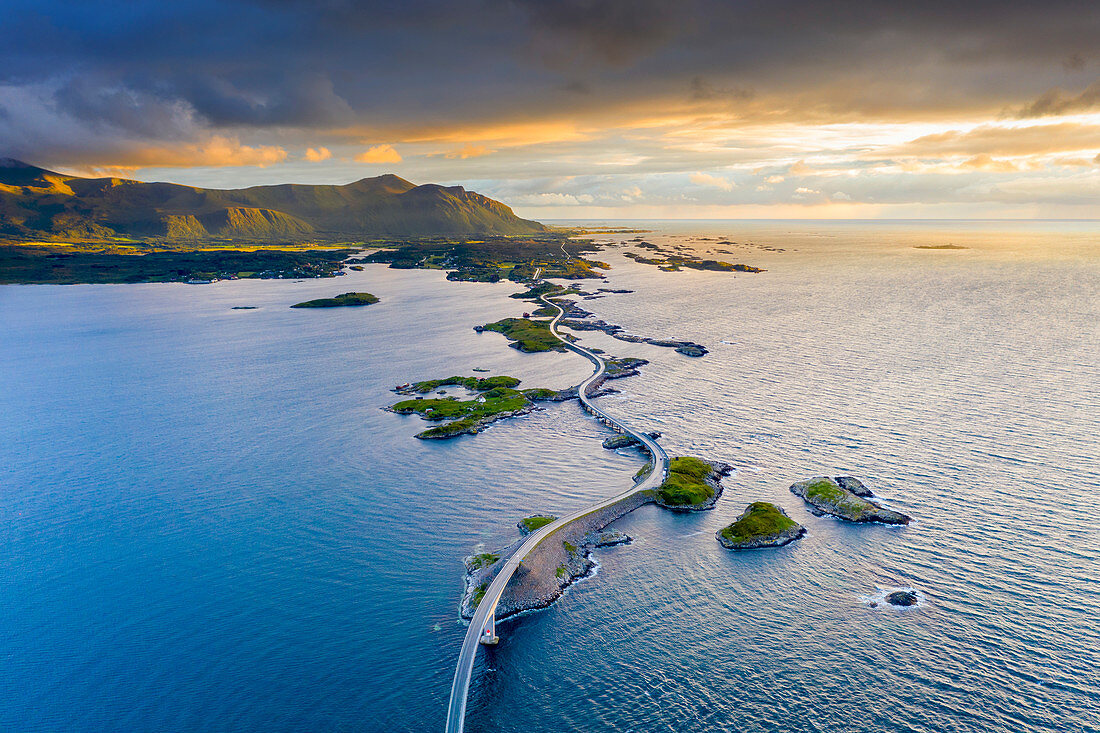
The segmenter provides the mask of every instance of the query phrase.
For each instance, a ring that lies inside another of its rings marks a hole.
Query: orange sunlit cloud
[[[402,156],[399,154],[392,144],[383,144],[370,147],[368,150],[354,157],[355,162],[375,164],[398,163],[403,160]]]

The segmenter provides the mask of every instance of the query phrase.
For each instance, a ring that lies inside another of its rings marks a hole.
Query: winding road
[[[600,356],[569,341],[558,330],[558,323],[566,314],[562,307],[541,296],[540,300],[547,305],[557,309],[558,313],[550,323],[550,330],[570,350],[583,356],[593,363],[595,370],[579,387],[579,398],[584,408],[614,430],[631,436],[640,441],[653,459],[654,467],[644,480],[621,493],[562,517],[530,534],[517,550],[505,563],[487,589],[472,619],[460,651],[449,703],[446,724],[446,733],[462,733],[469,689],[476,652],[483,637],[495,641],[495,609],[505,588],[522,561],[548,536],[564,526],[592,512],[600,510],[642,490],[654,489],[662,483],[667,473],[669,459],[664,449],[645,433],[634,430],[593,404],[588,396],[588,390],[605,376],[606,364]],[[537,283],[541,268],[534,277]]]

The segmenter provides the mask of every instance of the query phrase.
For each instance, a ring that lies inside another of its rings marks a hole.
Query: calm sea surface
[[[502,644],[479,655],[468,731],[1100,731],[1100,223],[677,222],[645,224],[648,240],[767,268],[767,274],[663,273],[606,250],[611,286],[637,291],[585,302],[600,317],[640,334],[696,339],[712,351],[701,359],[585,333],[585,344],[653,361],[604,404],[639,427],[661,430],[668,451],[723,459],[737,466],[715,511],[681,516],[646,506],[614,525],[637,538],[633,545],[597,551],[599,569],[549,609],[500,624]],[[602,450],[605,431],[570,402],[447,443],[414,440],[424,422],[383,412],[395,383],[486,369],[523,378],[524,386],[566,387],[588,374],[588,362],[572,354],[523,355],[471,326],[520,312],[512,284],[447,284],[441,273],[372,267],[336,280],[223,282],[212,285],[0,286],[0,729],[7,731],[440,731],[463,627],[456,618],[464,555],[511,542],[517,518],[535,511],[564,512],[621,490],[643,461],[636,453]],[[909,527],[853,526],[810,515],[787,488],[793,481],[820,474],[861,476],[889,505],[916,518]],[[805,539],[779,550],[730,554],[712,536],[753,500],[775,501],[809,529]],[[364,289],[383,297],[368,309],[290,310],[292,302]],[[921,593],[920,607],[900,610],[868,603],[890,589],[912,587]],[[969,249],[921,250],[913,245],[948,243]]]

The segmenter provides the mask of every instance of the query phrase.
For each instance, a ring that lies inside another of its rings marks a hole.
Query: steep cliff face
[[[447,187],[431,184],[417,186],[395,175],[385,175],[342,185],[274,185],[232,190],[205,189],[166,183],[147,183],[115,178],[91,179],[63,175],[10,159],[0,159],[0,233],[16,236],[53,238],[76,237],[88,239],[128,236],[197,239],[228,236],[260,240],[284,240],[301,238],[489,234],[525,234],[546,231],[542,224],[517,217],[507,205],[461,187]]]

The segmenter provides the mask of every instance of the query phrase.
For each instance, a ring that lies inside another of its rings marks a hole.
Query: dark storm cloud
[[[1046,2],[820,2],[816,0],[475,0],[362,3],[344,0],[194,0],[190,2],[10,0],[5,4],[0,61],[0,104],[32,98],[37,102],[18,117],[26,130],[0,120],[0,135],[24,140],[48,159],[53,142],[45,131],[64,128],[51,115],[94,128],[104,140],[164,141],[207,133],[287,139],[287,130],[328,132],[341,128],[349,141],[379,143],[370,131],[454,127],[556,117],[577,119],[618,107],[665,109],[668,103],[727,106],[734,114],[857,116],[936,113],[941,110],[1026,109],[1028,115],[1052,114],[1092,105],[1094,92],[1052,93],[1099,55],[1100,13],[1092,2],[1053,0]]]
[[[690,17],[683,12],[691,4],[670,2],[666,0],[557,0],[551,3],[544,0],[510,0],[510,4],[522,11],[537,43],[541,44],[543,53],[553,64],[568,64],[601,61],[614,65],[626,64],[641,56],[648,55],[680,34],[684,24]]]

